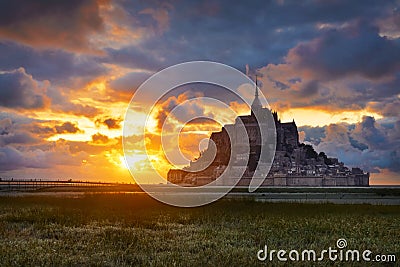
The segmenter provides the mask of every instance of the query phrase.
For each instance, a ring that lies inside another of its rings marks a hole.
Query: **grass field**
[[[257,251],[267,245],[272,249],[300,250],[311,249],[318,251],[336,246],[336,239],[345,238],[348,244],[348,249],[370,250],[375,253],[396,254],[398,267],[400,255],[400,206],[392,206],[273,203],[263,203],[246,200],[224,200],[199,208],[176,208],[161,204],[145,195],[123,194],[88,194],[80,198],[45,196],[13,197],[0,197],[0,266],[60,265],[77,266],[211,266],[284,266],[276,260],[272,262],[260,262],[257,258]],[[325,260],[317,266],[366,266],[366,263],[333,262]],[[314,266],[316,262],[301,262],[295,266]],[[397,266],[392,263],[380,264],[374,263],[367,266]]]

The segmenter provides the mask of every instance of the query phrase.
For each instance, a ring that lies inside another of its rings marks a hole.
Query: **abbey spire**
[[[262,109],[262,105],[259,99],[258,85],[257,76],[256,74],[255,83],[255,97],[252,103],[251,108],[251,113],[254,117],[255,114],[259,114],[259,113]]]

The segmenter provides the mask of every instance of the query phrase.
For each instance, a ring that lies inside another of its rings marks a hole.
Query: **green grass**
[[[176,208],[161,204],[145,195],[119,194],[88,194],[80,198],[54,197],[50,196],[0,197],[0,265],[5,266],[59,265],[76,266],[202,266],[267,266],[268,262],[258,262],[256,252],[266,244],[272,249],[314,249],[318,251],[335,246],[337,238],[347,239],[349,249],[368,249],[376,253],[396,254],[398,265],[400,256],[400,206],[394,206],[311,204],[279,203],[262,203],[245,200],[222,200],[200,208]],[[365,266],[365,262],[357,263],[346,263],[323,261],[319,266]],[[313,266],[315,262],[302,262],[296,266]],[[280,266],[279,262],[275,260],[271,266]],[[366,266],[377,266],[376,262]]]

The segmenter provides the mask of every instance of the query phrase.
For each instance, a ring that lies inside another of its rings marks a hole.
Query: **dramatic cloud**
[[[86,153],[75,154],[71,154],[69,148],[61,143],[54,144],[54,145],[48,149],[42,149],[38,148],[34,149],[26,148],[20,150],[10,146],[0,147],[0,172],[29,168],[38,169],[55,167],[59,165],[76,166],[80,166],[83,159],[87,157]]]
[[[100,133],[98,133],[93,135],[92,136],[92,141],[95,143],[106,143],[110,140],[109,139],[107,136]]]
[[[14,108],[35,109],[39,108],[43,108],[48,100],[46,94],[46,90],[49,83],[43,82],[39,82],[33,79],[32,76],[27,74],[23,68],[21,68],[14,70],[10,71],[6,71],[0,72],[0,105],[5,107]]]
[[[103,123],[110,129],[116,129],[120,128],[120,124],[121,120],[113,119],[114,118],[109,118],[103,121]]]
[[[299,132],[300,132],[304,133],[304,137],[303,141],[311,143],[317,145],[321,142],[321,139],[325,137],[325,132],[326,126],[324,127],[316,127],[306,126],[302,126],[298,128]]]
[[[372,110],[385,116],[397,116],[396,114],[400,82],[400,43],[396,40],[388,39],[379,35],[379,29],[368,24],[357,21],[351,21],[347,25],[321,30],[320,36],[309,41],[301,43],[289,50],[284,63],[267,65],[259,70],[261,77],[263,89],[272,105],[278,109],[286,109],[296,107],[310,107],[334,111],[343,110]]]
[[[77,125],[70,122],[64,122],[64,123],[48,120],[41,120],[31,119],[27,117],[20,116],[16,116],[11,113],[0,113],[0,147],[11,145],[17,145],[20,149],[22,144],[23,145],[32,147],[34,145],[42,145],[46,143],[45,139],[57,134],[74,133],[84,132],[78,128]]]
[[[66,122],[59,126],[55,126],[56,131],[58,134],[67,133],[76,133],[81,131],[77,126],[77,125],[70,122]]]
[[[197,101],[190,101],[190,99],[194,97],[194,92],[187,92],[178,95],[177,97],[175,96],[167,97],[169,98],[157,105],[157,109],[158,111],[156,117],[158,125],[158,129],[161,130],[164,126],[164,130],[172,130],[171,125],[169,124],[164,125],[166,118],[169,117],[170,123],[173,121],[177,124],[182,125],[187,122],[191,121],[193,118],[200,117],[215,116],[212,114],[208,113],[205,107],[208,103],[201,103]],[[173,111],[173,113],[170,112]]]
[[[10,71],[0,71],[0,106],[9,108],[28,109],[42,109],[49,106],[54,110],[92,117],[98,114],[98,110],[94,107],[77,103],[73,103],[69,98],[68,94],[64,93],[62,89],[52,86],[48,80],[40,81],[36,80],[26,72],[24,68],[20,68]]]
[[[82,115],[88,117],[93,117],[99,113],[99,110],[95,107],[88,105],[77,103],[72,102],[69,98],[68,94],[64,93],[60,88],[50,87],[48,91],[48,95],[51,99],[51,108],[55,111],[69,113],[76,115]]]
[[[314,76],[323,79],[330,79],[357,74],[364,76],[371,79],[376,79],[384,76],[391,75],[395,72],[400,70],[400,43],[380,36],[377,28],[365,26],[366,22],[361,21],[356,24],[342,29],[335,29],[329,30],[310,42],[300,44],[289,51],[287,60],[292,64],[294,69],[312,72]]]
[[[386,117],[398,117],[400,113],[400,97],[396,96],[392,96],[394,97],[389,97],[384,100],[386,101],[377,102],[379,101],[374,102],[370,104],[370,108]],[[393,87],[395,91],[396,90],[400,87]]]
[[[380,34],[387,37],[391,39],[395,39],[400,38],[400,12],[399,8],[395,8],[391,10],[391,12],[386,17],[380,18],[377,20],[377,24],[380,30]]]
[[[60,85],[69,87],[80,86],[100,75],[103,75],[107,73],[107,68],[99,62],[99,58],[92,55],[86,55],[76,54],[60,50],[55,51],[51,50],[37,51],[29,47],[19,45],[9,42],[0,43],[0,70],[5,70],[16,69],[23,66],[27,73],[33,75],[36,79],[43,80],[48,80],[54,85]]]
[[[17,169],[23,167],[29,167],[34,165],[27,164],[21,152],[11,147],[0,147],[0,169],[1,171],[5,171]]]
[[[16,41],[33,47],[54,48],[59,48],[74,51],[86,51],[95,50],[90,44],[89,39],[91,34],[96,33],[103,30],[103,22],[99,14],[99,4],[106,1],[85,0],[83,1],[78,0],[66,1],[34,1],[25,0],[16,2],[6,2],[2,1],[0,5],[0,38]]]
[[[147,6],[143,3],[139,4],[124,3],[124,8],[134,14],[143,14],[136,19],[145,22],[150,30],[154,29],[155,14],[162,18],[167,29],[161,36],[157,35],[121,49],[108,50],[113,61],[134,68],[157,70],[170,65],[190,60],[210,60],[222,62],[243,70],[247,64],[254,68],[262,67],[267,63],[279,63],[286,54],[288,50],[300,42],[312,39],[320,35],[315,25],[340,25],[352,20],[363,18],[370,20],[386,15],[395,6],[394,1],[389,1],[384,4],[371,1],[361,3],[344,1],[333,1],[327,2],[313,1],[305,3],[272,1],[256,1],[249,5],[245,2],[232,5],[230,1],[219,1],[212,3],[199,3],[191,1],[187,1],[174,4],[173,8],[163,7],[156,8]],[[154,19],[143,16],[150,13]]]
[[[10,118],[5,118],[0,120],[0,135],[3,135],[8,134],[10,129],[12,125],[12,122]]]
[[[95,120],[95,123],[96,127],[104,127],[104,126],[109,130],[114,130],[121,129],[122,123],[122,119],[118,118],[113,118],[108,117],[104,118],[99,118]]]
[[[11,144],[28,144],[35,143],[39,141],[40,140],[36,138],[29,133],[25,132],[15,132],[17,133],[10,134],[6,134],[0,135],[0,146],[3,146]]]
[[[310,127],[302,128],[306,132],[305,141],[314,145],[318,152],[323,151],[329,156],[337,157],[346,164],[353,167],[360,166],[366,170],[372,172],[379,172],[385,168],[396,173],[400,172],[400,120],[393,123],[387,123],[381,122],[377,123],[373,117],[365,116],[361,122],[355,125],[341,124],[332,124],[323,128],[319,127],[315,128]],[[312,136],[320,136],[316,139]],[[323,129],[323,134],[320,133]],[[317,134],[313,133],[315,130]]]
[[[157,71],[175,64],[193,60],[210,60],[227,64],[251,75],[259,74],[259,84],[272,108],[285,115],[285,120],[293,118],[302,125],[299,129],[302,140],[333,156],[337,156],[348,165],[362,167],[371,171],[400,176],[399,164],[400,92],[400,42],[398,0],[380,1],[255,1],[251,3],[222,0],[210,2],[184,1],[128,1],[110,0],[34,1],[1,1],[0,9],[0,172],[7,176],[24,177],[33,174],[39,177],[53,177],[63,174],[86,179],[110,179],[119,169],[121,177],[127,174],[122,159],[120,128],[128,102],[139,85]],[[232,119],[220,107],[198,102],[190,102],[173,116],[166,134],[178,129],[177,125],[195,116],[202,118],[188,124],[182,132],[181,145],[184,155],[191,156],[198,151],[198,139],[209,136],[205,130],[216,130],[221,126],[203,117],[208,117],[225,123]],[[175,89],[160,100],[150,121],[158,131],[172,109],[184,101],[203,96],[221,100],[241,114],[247,113],[248,109],[241,100],[221,88],[203,84],[189,84]],[[132,137],[126,139],[135,146],[135,164],[142,167],[143,137],[132,124]],[[156,161],[164,163],[166,159],[160,152],[160,136],[156,133],[149,133],[145,140]],[[134,107],[138,120],[144,120],[143,107],[149,104],[150,97]],[[195,139],[189,135],[195,132],[199,134]],[[243,90],[252,97],[253,91]]]

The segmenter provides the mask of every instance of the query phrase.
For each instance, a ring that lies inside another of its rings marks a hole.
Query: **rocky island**
[[[261,186],[311,186],[315,187],[332,186],[369,186],[369,174],[358,168],[348,168],[336,158],[329,157],[323,152],[317,153],[310,144],[300,143],[297,127],[295,121],[289,122],[281,122],[276,112],[262,106],[258,96],[258,90],[256,86],[255,96],[251,108],[251,114],[237,117],[234,124],[223,125],[221,132],[215,132],[211,134],[208,148],[195,160],[190,162],[190,165],[182,169],[170,169],[167,178],[169,183],[190,186],[199,186],[214,182],[223,174],[227,177],[241,176],[234,180],[236,185],[243,186],[249,185],[251,180],[254,176],[257,166],[269,164],[266,172],[259,177],[263,179]],[[275,127],[273,137],[275,142],[264,145],[267,149],[265,160],[261,159],[261,134],[258,120],[263,122],[269,118],[273,119]],[[227,185],[233,181],[225,178],[214,184],[219,185]],[[246,135],[239,133],[240,126],[245,128]],[[248,145],[249,149],[241,151],[240,147]],[[238,148],[232,153],[232,147]],[[248,139],[244,141],[243,136]],[[272,151],[272,155],[267,152]]]

